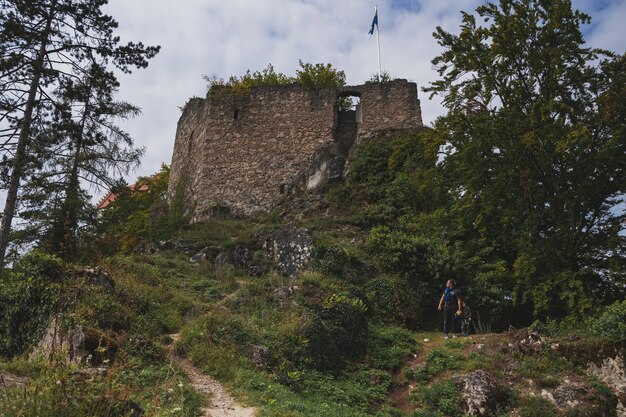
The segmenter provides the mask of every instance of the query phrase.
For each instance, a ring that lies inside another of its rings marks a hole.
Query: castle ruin
[[[270,211],[288,196],[299,192],[319,190],[330,182],[341,178],[356,146],[364,140],[397,132],[412,131],[422,126],[421,113],[416,84],[405,80],[396,80],[385,83],[370,83],[333,89],[308,89],[299,85],[264,86],[254,87],[244,94],[235,94],[227,87],[213,86],[205,99],[193,98],[186,105],[178,122],[167,197],[171,201],[177,191],[183,193],[185,209],[195,223],[211,216],[217,208],[226,208],[236,215],[253,215]],[[341,104],[350,96],[357,104],[346,110]]]

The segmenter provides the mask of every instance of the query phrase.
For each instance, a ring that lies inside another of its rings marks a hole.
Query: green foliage
[[[553,379],[559,376],[561,373],[575,370],[575,364],[567,359],[550,350],[545,350],[538,356],[525,356],[520,359],[517,368],[517,372],[522,376],[539,380],[547,386],[554,382]]]
[[[50,416],[68,417],[79,416],[110,417],[137,415],[140,409],[149,415],[173,415],[191,417],[198,414],[202,405],[202,398],[187,381],[183,373],[167,364],[158,364],[133,357],[127,357],[123,366],[119,365],[108,369],[106,374],[99,374],[79,365],[66,364],[62,361],[42,367],[40,373],[24,388],[12,388],[0,390],[0,408],[6,417],[22,416],[27,417]]]
[[[102,217],[94,232],[97,237],[90,250],[98,254],[112,254],[119,250],[126,252],[131,250],[141,243],[170,239],[174,233],[188,222],[182,211],[183,195],[182,181],[177,185],[170,209],[166,201],[170,169],[167,165],[162,165],[161,170],[150,177],[139,178],[136,184],[131,188],[122,183],[110,190],[118,197],[109,206],[103,209]]]
[[[399,327],[385,326],[372,326],[370,329],[367,352],[367,363],[374,368],[390,371],[396,371],[410,354],[415,351],[418,346],[412,333],[405,329]]]
[[[277,73],[274,68],[271,62],[264,70],[252,72],[248,69],[245,74],[239,77],[235,76],[229,77],[228,82],[215,76],[206,76],[202,77],[208,82],[210,94],[214,96],[221,94],[227,90],[222,89],[226,87],[229,91],[236,95],[246,94],[252,87],[261,86],[269,86],[284,85],[293,83],[293,79],[281,73]]]
[[[370,76],[369,81],[373,83],[386,83],[392,81],[392,78],[389,72],[385,70],[384,70],[379,74],[380,73],[375,73]]]
[[[328,276],[332,276],[343,279],[350,283],[357,284],[362,283],[367,277],[368,272],[365,266],[356,255],[336,244],[328,245],[318,243],[314,245],[311,255],[311,265],[314,270]]]
[[[404,323],[414,309],[404,303],[402,290],[396,277],[385,276],[381,276],[369,280],[366,285],[366,293],[368,301],[376,314],[376,317],[387,323]]]
[[[429,375],[436,375],[446,370],[459,369],[461,361],[461,357],[457,354],[452,354],[446,350],[432,349],[427,355],[426,361],[426,365]]]
[[[203,76],[209,86],[210,95],[216,97],[225,94],[230,94],[239,95],[248,94],[251,88],[262,86],[274,86],[294,84],[299,84],[307,88],[314,89],[334,89],[344,86],[346,82],[344,72],[336,69],[330,64],[316,63],[318,64],[305,63],[301,60],[299,61],[300,69],[296,71],[296,77],[291,77],[281,73],[277,73],[271,63],[263,70],[252,72],[248,69],[243,76],[232,76],[226,81],[215,76]]]
[[[464,12],[460,30],[452,34],[439,27],[434,35],[444,51],[433,60],[441,78],[424,90],[441,96],[449,113],[437,121],[432,135],[439,137],[446,155],[441,164],[446,187],[453,199],[449,211],[462,227],[464,247],[489,250],[488,264],[500,264],[502,271],[496,279],[514,303],[515,315],[526,325],[536,318],[575,316],[580,319],[594,313],[597,306],[623,298],[624,266],[623,261],[624,243],[624,210],[613,210],[625,193],[626,175],[621,157],[624,153],[624,104],[617,96],[626,76],[625,57],[586,47],[580,28],[589,22],[589,16],[573,10],[569,0],[550,2],[513,0],[479,6],[474,14]]]
[[[413,416],[441,415],[449,417],[454,417],[462,415],[462,405],[461,394],[455,383],[451,379],[440,383],[434,384],[430,386],[421,386],[417,388],[413,394],[416,401],[423,410],[416,412]]]
[[[58,258],[37,252],[33,252],[15,264],[13,270],[5,270],[0,281],[0,356],[12,356],[20,354],[32,346],[40,338],[52,315],[61,308],[60,303],[61,287],[60,280],[63,275],[64,266]]]
[[[399,275],[394,284],[396,288],[392,291],[387,284],[387,292],[386,297],[391,304],[383,307],[383,309],[388,309],[396,304],[400,310],[399,318],[404,319],[404,323],[413,327],[423,326],[434,318],[434,311],[432,307],[435,302],[433,294],[438,294],[437,269],[430,266],[433,252],[431,242],[424,238],[401,230],[381,226],[373,228],[366,243],[368,250],[384,272]],[[385,285],[379,282],[379,290],[383,290]],[[400,298],[398,303],[394,302],[396,297]]]
[[[528,397],[521,400],[521,404],[518,411],[520,417],[527,417],[546,416],[557,415],[558,411],[556,407],[547,399],[539,396],[531,396],[533,397]]]
[[[339,294],[333,294],[324,300],[322,306],[312,315],[304,333],[309,342],[308,347],[308,353],[318,368],[323,369],[331,369],[340,367],[345,358],[357,358],[366,352],[368,330],[366,314],[367,308],[365,304],[361,299]]]
[[[589,320],[590,329],[592,334],[616,342],[622,342],[626,341],[626,300],[619,302],[619,301],[607,307],[603,314],[596,319]]]
[[[318,89],[323,88],[335,89],[344,86],[346,83],[344,71],[335,69],[330,63],[326,64],[318,63],[317,64],[305,63],[301,60],[299,60],[300,69],[296,71],[296,76],[295,81],[305,87]]]

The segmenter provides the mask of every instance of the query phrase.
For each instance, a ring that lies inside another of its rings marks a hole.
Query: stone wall
[[[171,200],[178,189],[184,193],[185,208],[192,216],[192,221],[200,221],[210,216],[218,207],[227,208],[236,215],[251,215],[269,211],[287,196],[301,191],[318,189],[342,175],[345,165],[356,143],[380,132],[416,129],[422,125],[416,84],[402,80],[386,83],[371,83],[334,90],[311,90],[298,85],[252,88],[248,94],[234,96],[228,88],[212,88],[205,99],[191,99],[185,107],[178,124],[170,177],[168,196]],[[360,96],[360,108],[355,111],[338,111],[336,104],[338,97],[347,95]]]

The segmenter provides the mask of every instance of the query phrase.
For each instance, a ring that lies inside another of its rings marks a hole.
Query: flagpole
[[[379,23],[379,19],[377,19],[376,29],[377,41],[378,62],[378,81],[382,83],[381,72],[381,63],[380,48]],[[375,16],[378,16],[377,11],[377,4],[375,7]]]

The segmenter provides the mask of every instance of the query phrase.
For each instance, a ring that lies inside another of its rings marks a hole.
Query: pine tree
[[[91,71],[95,58],[102,67],[112,64],[123,72],[131,72],[131,67],[143,68],[147,66],[148,60],[158,53],[159,47],[145,46],[141,43],[119,44],[119,38],[112,33],[118,24],[113,18],[102,13],[101,7],[106,4],[107,0],[0,0],[0,69],[2,73],[2,81],[0,85],[0,129],[5,172],[7,179],[7,195],[0,233],[0,265],[3,264],[17,202],[20,183],[32,161],[35,169],[42,164],[41,160],[30,161],[28,156],[37,153],[42,156],[45,152],[31,152],[34,137],[46,130],[63,102],[59,103],[53,92],[71,80],[81,80]]]
[[[55,94],[55,125],[36,138],[36,143],[43,142],[41,159],[45,161],[41,169],[30,177],[23,199],[29,210],[22,211],[22,218],[28,221],[28,226],[31,230],[30,241],[37,237],[41,246],[67,260],[74,260],[79,223],[92,216],[89,210],[89,196],[86,190],[82,189],[81,184],[109,188],[114,185],[115,179],[139,163],[144,150],[134,148],[132,138],[114,124],[116,120],[136,115],[140,110],[127,103],[114,101],[113,95],[118,85],[113,74],[94,62],[89,72],[82,80],[68,79]],[[45,139],[47,135],[53,139]]]

